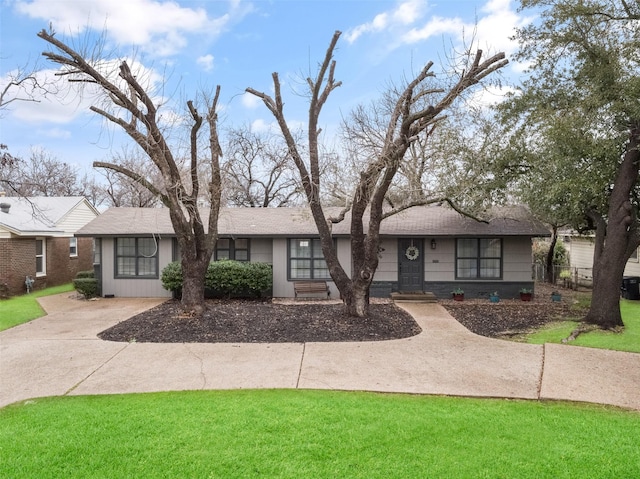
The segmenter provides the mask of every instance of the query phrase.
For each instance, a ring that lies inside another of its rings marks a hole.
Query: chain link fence
[[[566,265],[553,265],[553,283],[566,288],[576,289],[579,287],[591,288],[593,279],[592,272],[592,268],[579,268]],[[545,264],[535,263],[533,266],[533,271],[532,273],[534,281],[545,282],[547,275],[547,269]]]

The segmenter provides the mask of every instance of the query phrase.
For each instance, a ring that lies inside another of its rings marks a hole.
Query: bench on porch
[[[299,295],[322,294],[326,294],[328,299],[330,296],[330,290],[328,285],[326,281],[294,281],[294,290],[295,298],[298,298]]]

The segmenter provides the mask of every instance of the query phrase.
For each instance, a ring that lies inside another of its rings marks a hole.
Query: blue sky
[[[517,12],[517,2],[506,0],[288,0],[221,1],[189,0],[0,0],[0,87],[4,88],[11,73],[21,67],[33,68],[37,61],[40,78],[54,78],[56,66],[46,61],[40,54],[49,46],[35,34],[51,24],[59,37],[77,46],[91,43],[103,32],[106,36],[106,51],[117,51],[122,59],[133,52],[158,84],[164,83],[163,96],[167,113],[181,111],[186,100],[194,97],[199,89],[212,89],[219,83],[222,88],[221,127],[246,124],[257,130],[273,127],[273,120],[266,108],[243,91],[248,87],[271,92],[271,72],[278,72],[284,85],[285,109],[290,122],[304,123],[306,115],[303,78],[315,74],[335,29],[343,32],[335,57],[337,64],[336,78],[344,83],[333,95],[325,107],[320,123],[327,132],[336,131],[341,117],[357,104],[375,100],[390,82],[398,82],[418,71],[428,60],[434,60],[437,72],[452,49],[460,49],[473,38],[476,45],[490,52],[505,51],[509,57],[517,47],[508,39],[514,28],[529,22],[531,18]],[[90,173],[92,160],[110,160],[112,151],[120,151],[124,138],[105,127],[100,118],[88,111],[89,99],[70,93],[65,96],[42,98],[40,102],[13,102],[1,112],[0,143],[8,144],[13,155],[27,157],[31,148],[41,148],[58,158]],[[512,62],[504,72],[509,78],[516,78],[522,67]]]

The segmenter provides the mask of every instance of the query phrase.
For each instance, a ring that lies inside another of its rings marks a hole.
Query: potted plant
[[[554,290],[551,294],[552,303],[553,302],[560,302],[561,300],[561,295],[559,292],[555,291]]]
[[[491,293],[490,292],[489,298],[491,303],[496,303],[500,302],[500,298],[498,293],[499,292],[495,291]]]
[[[452,296],[455,301],[463,301],[464,299],[464,292],[462,289],[458,288],[457,288],[452,291]]]
[[[522,301],[532,301],[533,293],[532,289],[523,288],[521,289],[520,290],[520,297]]]

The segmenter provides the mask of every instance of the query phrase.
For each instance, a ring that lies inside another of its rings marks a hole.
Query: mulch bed
[[[267,300],[207,300],[205,313],[199,318],[182,315],[178,301],[169,301],[122,322],[100,333],[99,337],[105,340],[124,342],[184,343],[191,342],[214,343],[250,343],[379,341],[411,337],[420,333],[421,329],[410,315],[393,304],[377,302],[370,304],[370,315],[366,318],[353,318],[344,314],[342,305],[320,301],[288,304],[273,303]],[[574,292],[564,289],[562,303],[553,303],[550,299],[550,286],[536,285],[535,301],[504,300],[499,303],[491,303],[486,299],[466,300],[462,302],[441,299],[440,303],[458,321],[472,332],[483,336],[516,340],[521,336],[547,323],[581,315],[572,308]]]
[[[229,300],[207,300],[205,313],[200,317],[181,316],[180,305],[175,301],[169,301],[120,323],[98,334],[101,339],[110,341],[172,343],[182,342],[235,343],[328,342],[342,341],[378,341],[410,337],[420,333],[421,329],[410,315],[393,304],[371,304],[369,318],[356,318],[345,315],[341,304],[324,304],[320,302],[305,304],[275,304],[266,301],[233,299]]]
[[[491,303],[486,299],[467,300],[460,302],[449,300],[439,301],[454,318],[472,332],[487,337],[518,340],[522,336],[535,330],[548,323],[583,317],[587,313],[576,308],[574,303],[576,292],[571,290],[565,289],[560,290],[562,297],[561,302],[552,302],[550,296],[553,289],[550,285],[540,283],[535,286],[534,300],[530,302],[525,302],[518,300],[503,300],[498,303]]]
[[[440,302],[454,318],[472,332],[488,337],[499,338],[517,337],[530,332],[550,322],[554,322],[570,315],[568,304],[525,302],[514,300],[493,304],[486,301],[479,303],[468,302],[460,303],[454,301]]]

